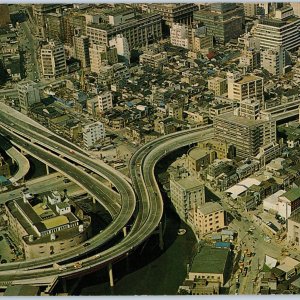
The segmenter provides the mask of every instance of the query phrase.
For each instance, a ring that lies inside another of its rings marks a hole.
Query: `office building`
[[[118,35],[123,35],[127,40],[130,51],[135,48],[142,47],[161,39],[162,35],[161,15],[156,13],[154,14],[137,14],[132,11],[128,12],[126,11],[117,11],[113,14],[108,15],[109,22],[96,24],[96,23],[87,24],[86,28],[88,37],[89,37],[92,44],[107,46],[109,45],[109,41]],[[124,19],[124,16],[128,15],[130,12],[130,17]]]
[[[47,79],[60,77],[66,73],[66,59],[63,44],[60,43],[55,41],[49,41],[47,44],[42,46],[41,49],[41,59],[42,71],[44,78],[48,78]]]
[[[291,7],[293,8],[294,14],[295,16],[300,17],[300,3],[298,2],[290,2]]]
[[[294,16],[293,11],[291,7],[285,7],[281,9],[276,11],[275,18],[270,18],[260,19],[258,23],[253,27],[251,31],[253,35],[260,43],[260,50],[272,49],[280,47],[288,51],[290,51],[298,49],[300,45],[300,33],[299,29],[300,25],[300,18]]]
[[[154,68],[162,69],[164,65],[166,65],[168,62],[167,52],[162,52],[152,51],[152,49],[148,49],[141,55],[140,56],[140,64],[150,66]]]
[[[109,110],[113,107],[112,97],[112,93],[108,91],[107,92],[103,92],[98,95],[98,104],[99,114],[104,113]]]
[[[280,47],[276,49],[269,49],[262,51],[261,60],[261,67],[266,70],[271,74],[275,76],[280,76],[284,75],[285,71],[285,50],[282,49],[282,47]]]
[[[51,40],[55,40],[63,42],[65,42],[65,38],[64,21],[63,14],[59,12],[47,13],[45,17],[45,32],[46,38],[50,39]]]
[[[249,102],[241,115],[240,109],[237,109],[233,112],[225,113],[215,117],[214,120],[214,128],[215,138],[226,141],[226,142],[235,146],[236,150],[236,156],[242,158],[254,157],[258,155],[261,147],[262,147],[273,142],[276,143],[276,125],[275,121],[270,121],[258,119],[254,119],[259,107],[257,103],[253,103]]]
[[[83,140],[85,148],[88,149],[92,148],[96,143],[104,139],[105,137],[105,130],[104,126],[101,122],[97,121],[99,122],[92,123],[88,125],[85,125],[82,130],[83,136]]]
[[[189,221],[192,225],[196,233],[199,238],[205,234],[212,232],[215,232],[225,227],[225,212],[223,208],[219,203],[213,202],[208,202],[204,204],[199,206],[194,205],[194,207],[190,210],[189,215]]]
[[[194,20],[194,23],[199,23],[205,25],[207,29],[207,34],[214,36],[216,42],[223,44],[228,42],[232,39],[237,38],[242,35],[243,31],[242,25],[243,27],[244,18],[243,7],[240,6],[234,3],[212,3],[211,6],[199,11],[195,11],[193,16]]]
[[[205,188],[204,184],[195,177],[190,176],[185,178],[170,178],[170,186],[171,200],[173,204],[176,211],[180,217],[180,218],[184,220],[188,220],[189,212],[194,204],[198,206],[205,204]]]
[[[38,85],[32,81],[28,80],[25,81],[21,82],[17,85],[18,91],[19,104],[21,109],[21,112],[26,114],[28,113],[30,108],[33,104],[41,102],[40,97],[40,92],[38,88]]]
[[[11,23],[9,9],[8,4],[0,4],[0,28],[3,27],[4,27]]]
[[[120,62],[125,62],[123,63],[129,64],[130,62],[130,52],[129,45],[127,39],[122,35],[120,34],[116,36],[109,41],[109,46],[111,47],[115,47],[117,50],[118,57]]]
[[[249,17],[252,18],[256,17],[258,10],[258,5],[257,3],[253,3],[247,2],[249,3],[243,3],[245,17]]]
[[[187,25],[183,24],[172,24],[172,26],[170,30],[170,36],[171,44],[175,46],[182,47],[188,49],[189,49],[189,29]]]
[[[86,36],[74,36],[74,46],[75,58],[77,58],[81,63],[81,67],[83,68],[87,68],[90,66],[90,62],[89,43],[89,38]]]
[[[242,75],[238,72],[228,72],[227,74],[228,94],[228,98],[238,103],[246,99],[250,99],[254,98],[260,103],[260,107],[264,109],[264,103],[263,82],[263,78],[259,77],[255,75]]]
[[[104,64],[110,64],[112,65],[118,62],[118,59],[117,50],[115,47],[111,48],[104,46],[100,45],[92,44],[89,50],[90,59],[91,71],[95,73],[100,74]]]
[[[219,77],[215,77],[213,78],[208,80],[208,89],[214,92],[215,95],[218,96],[222,95],[226,93],[227,93],[227,80],[223,78]]]
[[[147,9],[151,12],[153,12],[161,14],[163,22],[163,26],[164,32],[168,33],[168,31],[172,26],[173,24],[178,23],[182,24],[191,25],[193,21],[193,12],[197,10],[198,9],[196,5],[192,3],[166,3],[162,4],[156,3],[152,3],[148,5],[147,4]]]

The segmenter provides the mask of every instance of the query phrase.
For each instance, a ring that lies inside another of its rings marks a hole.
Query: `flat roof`
[[[285,193],[285,190],[278,190],[277,192],[269,196],[263,200],[264,204],[266,201],[266,203],[270,203],[274,204],[277,203],[278,199],[278,197],[279,197]]]
[[[188,153],[188,154],[192,159],[196,160],[205,156],[210,152],[209,150],[198,147],[195,147],[191,149]]]
[[[231,194],[231,198],[236,199],[238,195],[242,194],[244,192],[253,185],[260,185],[261,183],[262,182],[254,178],[247,178],[243,180],[225,191],[226,193],[230,193]]]
[[[191,189],[196,188],[202,186],[203,186],[203,182],[202,182],[195,177],[193,176],[188,176],[188,177],[177,180],[176,183],[182,187],[184,189]]]
[[[234,114],[231,110],[230,112],[224,113],[215,117],[215,119],[221,119],[233,123],[246,126],[249,127],[257,125],[266,121],[262,120],[256,120],[250,119],[243,117],[235,115]]]
[[[282,196],[286,198],[290,201],[292,202],[300,198],[300,188],[293,188],[284,194]]]
[[[224,210],[222,206],[219,203],[215,202],[208,202],[198,207],[198,210],[205,215],[216,212]]]
[[[242,79],[236,82],[237,83],[241,84],[257,80],[262,80],[262,78],[255,75],[245,75]]]
[[[295,268],[300,265],[300,261],[297,260],[287,256],[281,262],[279,266],[277,266],[277,268],[285,272],[289,272],[290,270]]]
[[[229,253],[229,249],[218,248],[214,248],[206,246],[204,246],[199,253],[195,256],[190,272],[195,273],[208,273],[223,274],[225,270],[225,268]]]
[[[40,288],[36,286],[26,285],[10,285],[12,286],[8,286],[4,293],[4,296],[38,296]]]
[[[54,228],[60,226],[64,225],[69,223],[67,216],[63,215],[59,216],[58,216],[48,219],[44,220],[40,223],[43,223],[45,225],[46,229]]]

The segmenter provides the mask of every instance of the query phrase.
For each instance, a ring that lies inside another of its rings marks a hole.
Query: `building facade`
[[[100,122],[97,122],[84,126],[82,131],[83,133],[83,138],[84,146],[88,149],[92,147],[93,147],[94,144],[101,140],[105,138],[105,130],[104,125]]]
[[[27,114],[30,108],[33,104],[38,103],[41,101],[40,96],[40,92],[37,86],[37,84],[32,81],[28,80],[26,81],[20,82],[17,87],[18,89],[18,93],[19,103],[21,110],[21,112]]]
[[[75,58],[79,59],[81,62],[81,64],[82,68],[86,68],[90,67],[90,62],[89,43],[89,38],[86,36],[74,36],[74,46]]]
[[[98,105],[99,113],[101,114],[106,112],[112,108],[113,107],[113,103],[112,98],[113,100],[112,93],[108,91],[107,92],[103,92],[98,95]]]
[[[183,24],[173,24],[170,30],[170,36],[171,44],[175,46],[182,47],[186,49],[189,49],[189,29],[187,25]]]

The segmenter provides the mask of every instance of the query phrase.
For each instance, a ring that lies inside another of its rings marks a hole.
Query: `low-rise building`
[[[213,91],[216,96],[220,96],[226,93],[227,93],[227,80],[223,78],[219,77],[215,77],[213,78],[208,80],[208,89],[212,91]]]
[[[99,122],[92,123],[83,127],[83,140],[84,144],[87,149],[91,148],[94,144],[101,140],[105,138],[105,129],[103,123]]]
[[[205,245],[200,251],[194,258],[193,263],[190,270],[188,274],[188,279],[191,280],[201,279],[205,279],[211,282],[218,282],[223,286],[227,281],[229,277],[229,271],[228,273],[230,262],[230,252],[228,249],[216,248],[212,248]]]
[[[190,210],[189,215],[189,221],[192,225],[198,237],[208,233],[218,231],[225,227],[225,212],[223,208],[219,203],[213,202],[208,202],[201,205],[196,205]]]
[[[291,214],[287,221],[287,239],[290,243],[295,244],[299,249],[300,247],[300,211],[298,210]]]

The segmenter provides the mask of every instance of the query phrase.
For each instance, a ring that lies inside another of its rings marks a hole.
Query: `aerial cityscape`
[[[0,296],[135,295],[260,295],[300,293],[300,67],[300,3],[186,3],[0,4]]]

